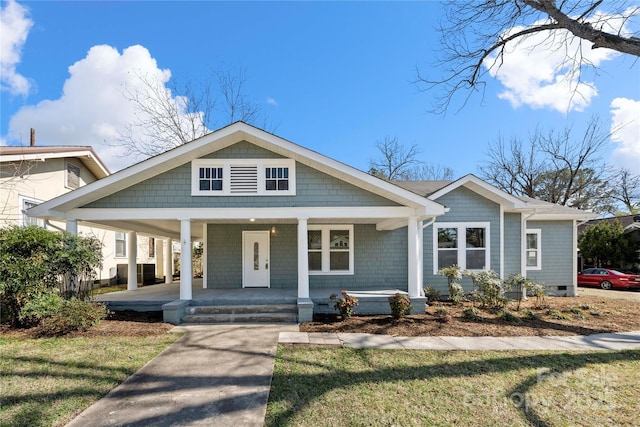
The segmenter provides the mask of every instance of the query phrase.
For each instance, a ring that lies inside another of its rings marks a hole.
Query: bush
[[[107,316],[108,311],[104,305],[74,298],[66,300],[58,312],[52,316],[44,318],[41,322],[40,327],[40,335],[45,336],[60,336],[76,330],[84,331],[97,324]]]
[[[22,307],[19,317],[22,324],[28,326],[34,326],[40,324],[42,320],[55,314],[63,307],[65,300],[56,293],[50,291],[41,293],[35,296]]]
[[[449,290],[449,299],[458,305],[462,302],[464,295],[464,291],[461,285],[457,281],[461,279],[462,275],[460,267],[457,264],[452,266],[443,268],[438,273],[447,277]]]
[[[505,295],[505,287],[502,281],[496,272],[491,270],[468,274],[473,279],[475,295],[482,306],[491,307],[505,307],[508,301]]]
[[[36,226],[19,227],[12,226],[0,229],[0,301],[3,313],[14,326],[18,326],[22,323],[21,316],[22,308],[31,300],[56,289],[61,296],[66,297],[77,296],[80,291],[80,284],[89,282],[96,268],[101,265],[101,245],[97,239],[50,231]],[[29,321],[28,317],[24,317],[25,321]]]
[[[411,311],[412,307],[410,299],[407,295],[396,293],[396,294],[388,298],[390,304],[392,317],[397,320],[403,317]]]
[[[354,307],[358,305],[359,303],[358,299],[352,296],[348,295],[344,289],[341,293],[342,297],[337,299],[333,309],[339,310],[342,317],[344,319],[351,317],[353,315]],[[336,299],[336,295],[332,293],[330,299]]]
[[[445,307],[440,307],[435,310],[435,314],[439,322],[445,323],[449,322],[452,318],[452,315],[450,314],[450,310]]]
[[[519,324],[523,321],[520,318],[510,311],[504,308],[503,308],[498,311],[497,318],[501,319],[510,323]]]
[[[457,305],[460,305],[464,299],[464,291],[461,285],[455,282],[449,284],[449,292],[450,290],[449,299],[452,301]]]
[[[428,303],[439,301],[441,296],[440,291],[439,291],[432,286],[428,286],[424,288],[425,297],[427,298]]]
[[[522,317],[528,320],[539,320],[540,318],[540,316],[536,313],[533,311],[529,309],[526,309],[522,311]]]
[[[478,311],[473,307],[468,307],[463,310],[463,316],[466,320],[478,322],[483,320],[481,316],[479,316]]]

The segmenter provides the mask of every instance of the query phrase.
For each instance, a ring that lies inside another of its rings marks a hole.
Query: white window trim
[[[116,259],[126,259],[128,254],[128,233],[126,232],[115,231],[114,234],[114,248],[113,257]],[[117,250],[117,241],[121,239],[116,238],[118,233],[122,233],[124,236],[124,255],[118,255]]]
[[[296,184],[295,161],[292,159],[196,159],[191,162],[192,167],[191,182],[191,195],[196,196],[291,196],[296,195]],[[231,166],[256,166],[258,187],[257,193],[231,193],[230,189],[231,175]],[[271,190],[267,191],[265,187],[265,167],[285,167],[289,168],[289,190]],[[199,185],[199,169],[202,167],[223,168],[223,182],[222,191],[200,190]]]
[[[322,271],[313,270],[309,270],[309,275],[354,275],[354,226],[341,224],[327,225],[308,225],[308,231],[321,231],[322,241]],[[340,230],[349,231],[349,270],[338,270],[330,271],[330,230]]]
[[[541,229],[526,229],[525,236],[525,252],[523,256],[525,257],[525,264],[526,270],[541,270],[542,268],[541,263],[542,265]],[[528,243],[527,238],[527,234],[535,234],[537,241],[537,250],[536,248],[537,256],[537,266],[528,266],[526,258],[530,249],[528,248],[527,243]]]
[[[462,271],[487,271],[491,269],[490,261],[491,257],[490,250],[491,243],[490,222],[436,222],[433,226],[433,274],[437,275],[439,270],[438,265],[438,230],[442,228],[456,228],[458,231],[458,242],[457,255],[458,265]],[[485,265],[483,270],[466,268],[466,249],[464,239],[466,236],[466,228],[484,228],[486,232]],[[463,236],[463,240],[460,241],[461,236]]]
[[[24,205],[25,202],[29,202],[34,204],[38,204],[43,203],[43,201],[32,197],[25,196],[18,194],[19,218],[19,222],[20,226],[24,226],[29,225],[28,223],[32,218],[28,216],[25,212]],[[39,227],[46,228],[45,223],[43,219],[36,219],[36,222]]]

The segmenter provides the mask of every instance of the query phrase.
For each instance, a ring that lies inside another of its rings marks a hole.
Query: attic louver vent
[[[232,166],[230,168],[231,179],[230,184],[230,193],[235,194],[257,194],[258,188],[257,166]]]

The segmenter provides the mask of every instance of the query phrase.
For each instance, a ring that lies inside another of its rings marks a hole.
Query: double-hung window
[[[127,237],[126,233],[122,232],[115,232],[115,257],[120,258],[127,257]]]
[[[353,274],[353,261],[354,257],[353,246],[353,225],[309,225],[308,230],[308,252],[309,274]]]
[[[526,248],[525,252],[526,262],[526,270],[541,270],[541,229],[526,229]]]
[[[43,219],[33,217],[29,217],[25,211],[41,203],[41,200],[34,199],[19,195],[20,215],[21,218],[20,223],[24,226],[35,225],[40,227],[45,228],[45,223]]]
[[[472,223],[438,223],[434,224],[434,274],[445,267],[457,265],[463,270],[486,270],[490,269],[490,250],[489,246],[490,236],[490,227],[488,222],[476,222]]]
[[[240,196],[257,195],[262,196],[295,195],[295,161],[291,159],[197,159],[192,162],[192,196]]]

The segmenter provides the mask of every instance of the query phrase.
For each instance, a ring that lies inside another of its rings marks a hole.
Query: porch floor
[[[297,304],[297,289],[253,288],[231,289],[206,289],[202,287],[202,279],[193,279],[192,288],[192,305],[234,305],[271,304]],[[147,307],[145,311],[160,310],[163,304],[180,299],[180,281],[169,284],[159,284],[140,287],[136,290],[127,290],[98,295],[94,297],[94,301],[105,302],[112,306],[120,307],[125,306],[130,306],[132,310],[136,310],[138,306]],[[310,289],[310,298],[314,300],[328,300],[332,293],[340,295],[341,289]]]

